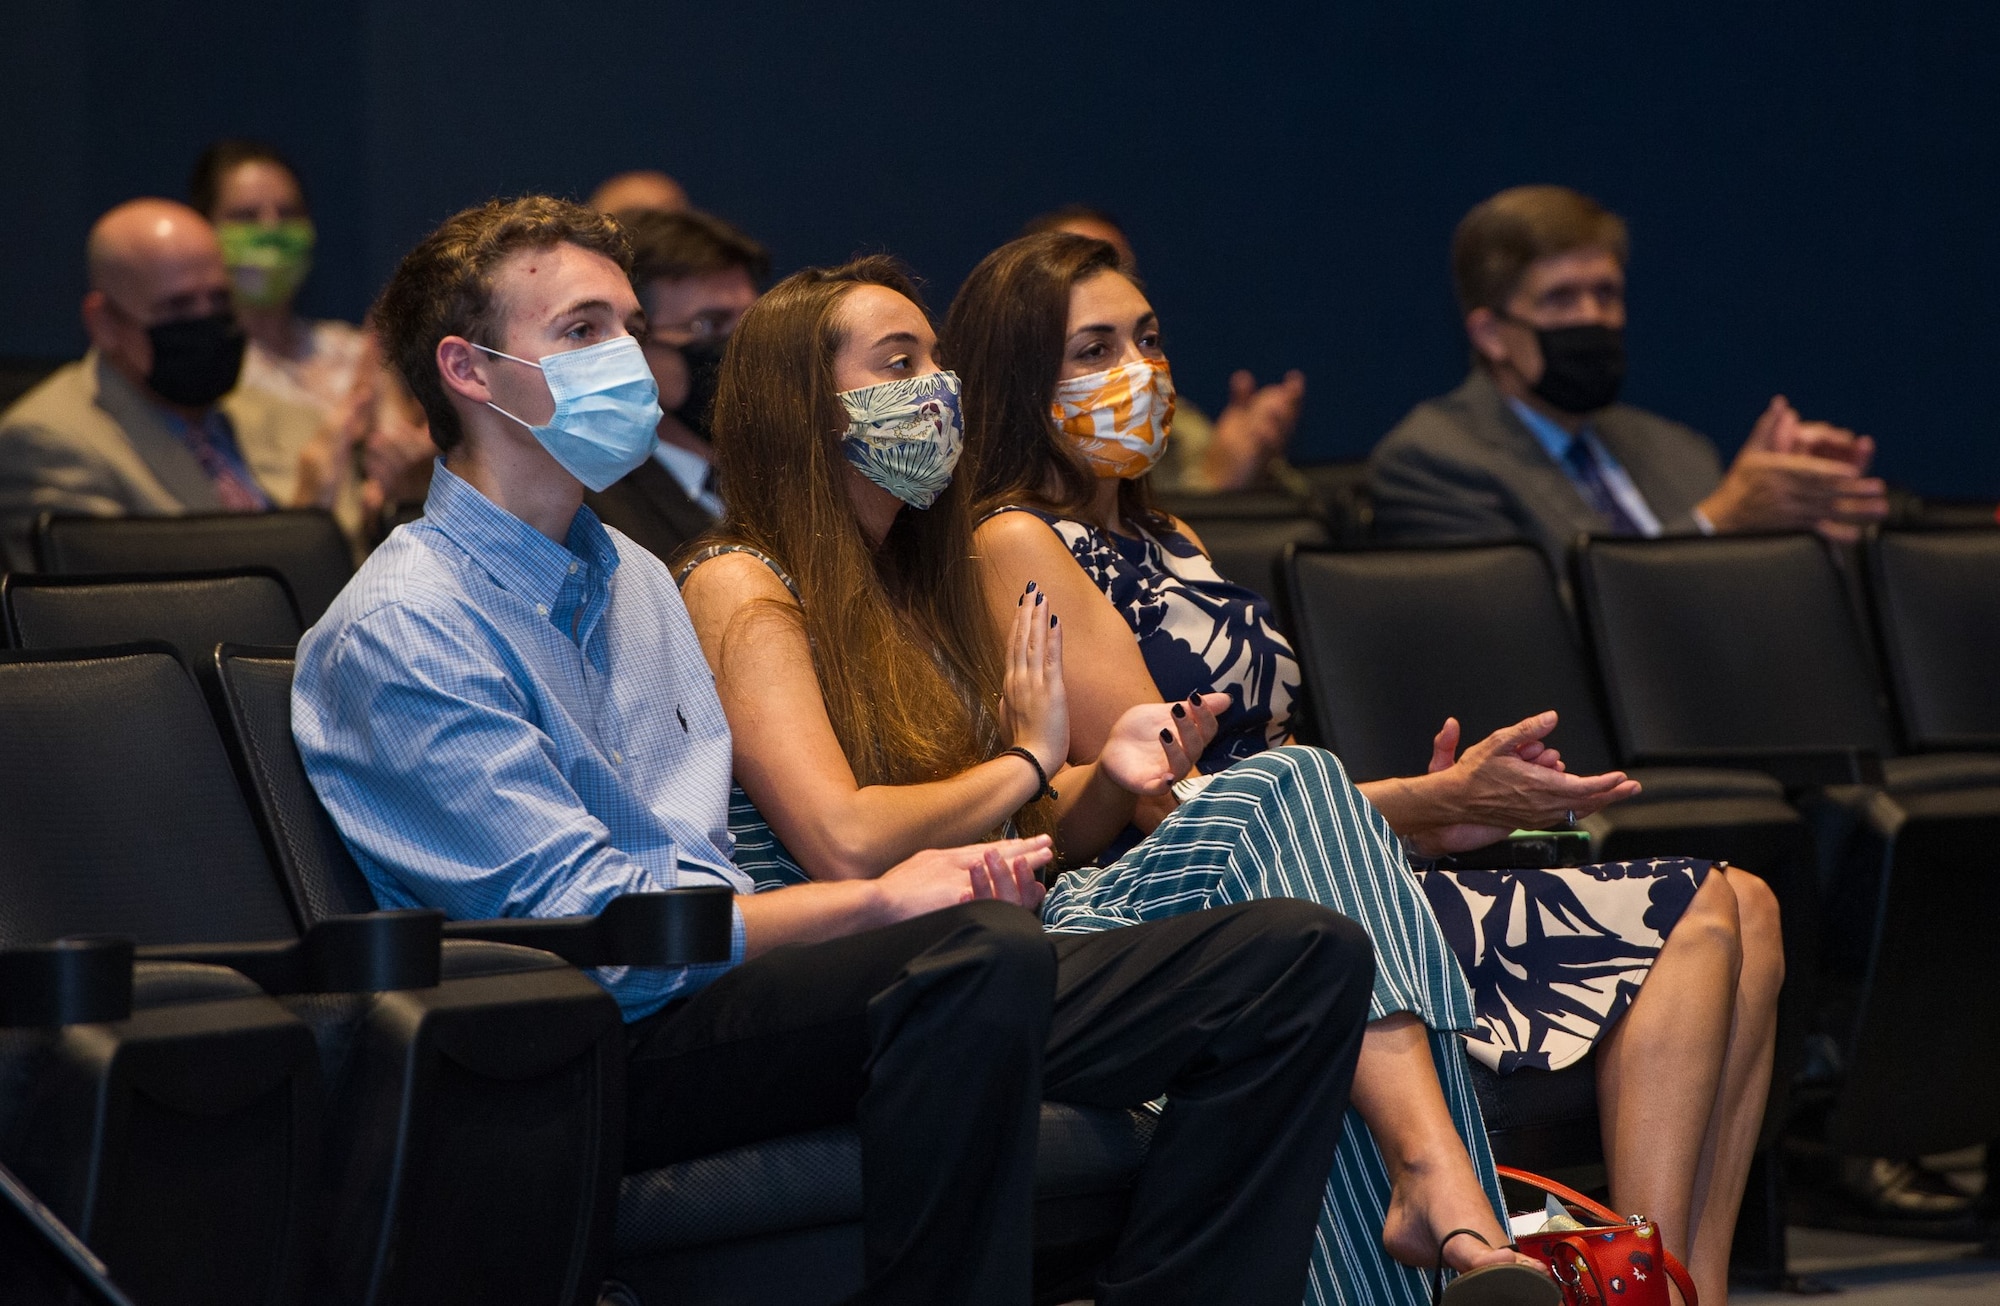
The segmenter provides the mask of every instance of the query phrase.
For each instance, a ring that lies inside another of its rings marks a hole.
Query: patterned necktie
[[[248,474],[239,461],[219,445],[215,425],[222,420],[218,414],[212,414],[200,423],[184,423],[185,442],[209,478],[225,511],[242,513],[268,511],[272,506],[270,499]]]
[[[1573,482],[1594,510],[1610,524],[1612,535],[1643,535],[1638,524],[1628,513],[1612,490],[1602,465],[1584,434],[1579,432],[1572,437],[1564,462]]]

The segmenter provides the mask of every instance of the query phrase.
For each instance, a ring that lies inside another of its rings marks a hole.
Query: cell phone
[[[1592,840],[1588,831],[1572,829],[1549,831],[1516,830],[1504,840],[1476,849],[1440,857],[1436,863],[1444,869],[1541,869],[1588,864],[1591,858]]]

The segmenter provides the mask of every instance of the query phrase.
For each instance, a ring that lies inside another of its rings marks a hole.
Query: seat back
[[[186,664],[199,670],[220,642],[279,645],[296,643],[302,630],[294,603],[280,575],[267,568],[213,574],[110,577],[15,574],[0,578],[0,616],[11,647],[34,650],[80,649],[158,639],[174,646]]]
[[[1554,738],[1572,772],[1590,773],[1611,769],[1611,749],[1577,643],[1542,554],[1525,544],[1460,548],[1294,553],[1286,566],[1286,594],[1313,719],[1325,745],[1337,753],[1355,781],[1423,773],[1430,755],[1430,741],[1447,716],[1458,716],[1468,743],[1532,714],[1554,708],[1562,718]]]
[[[0,653],[0,946],[41,942],[72,934],[116,934],[144,944],[238,942],[290,938],[298,931],[197,686],[170,647],[155,644],[81,655]]]
[[[1962,531],[1884,532],[1867,545],[1868,576],[1888,677],[1905,743],[1911,750],[2000,749],[2000,680],[1993,673],[1993,652],[2000,647],[2000,531],[1988,528]]]
[[[1278,595],[1278,568],[1287,545],[1322,547],[1333,542],[1327,523],[1306,500],[1285,493],[1249,491],[1219,494],[1162,496],[1161,506],[1186,523],[1199,536],[1215,568],[1224,579],[1271,599]]]
[[[288,650],[224,646],[212,652],[232,744],[237,753],[240,773],[246,777],[267,845],[287,884],[300,917],[308,924],[334,916],[375,910],[376,904],[366,881],[310,785],[291,730],[290,698],[295,664]]]
[[[1370,491],[1367,460],[1363,458],[1300,466],[1296,470],[1318,499],[1322,512],[1338,543],[1360,545],[1372,536],[1373,504]]]
[[[1634,761],[1704,752],[1820,749],[1889,752],[1890,734],[1870,655],[1840,573],[1822,540],[1810,534],[1769,536],[1587,539],[1576,548],[1577,590],[1604,683],[1613,729],[1626,758]]]
[[[38,569],[53,574],[127,574],[173,572],[211,572],[249,567],[271,567],[285,578],[304,625],[315,623],[354,573],[354,559],[346,540],[330,515],[316,508],[262,513],[109,518],[43,515],[36,524],[33,543]]]

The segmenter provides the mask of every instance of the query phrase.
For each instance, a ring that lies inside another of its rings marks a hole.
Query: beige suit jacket
[[[9,569],[32,569],[28,538],[34,521],[41,512],[98,516],[163,515],[221,510],[222,505],[198,460],[175,435],[166,410],[92,351],[79,361],[62,367],[0,415],[0,550]],[[259,390],[239,388],[220,400],[249,471],[277,506],[292,503],[300,451],[317,434],[321,418],[312,410]]]

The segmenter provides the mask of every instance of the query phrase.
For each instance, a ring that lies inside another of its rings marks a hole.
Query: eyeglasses
[[[650,325],[645,335],[646,343],[669,347],[678,347],[719,337],[727,334],[731,313],[718,310],[701,313],[682,322]]]

